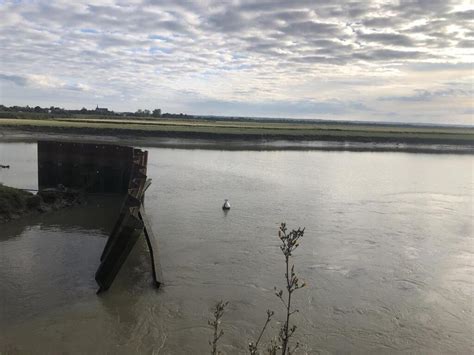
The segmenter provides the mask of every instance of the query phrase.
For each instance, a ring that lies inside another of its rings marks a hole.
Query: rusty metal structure
[[[120,215],[108,239],[103,251],[101,258],[101,263],[96,273],[96,280],[100,287],[98,293],[107,290],[111,285],[122,265],[143,231],[150,252],[153,280],[158,288],[161,284],[163,280],[161,266],[157,257],[158,249],[158,241],[154,235],[149,221],[145,212],[144,203],[144,196],[146,189],[151,185],[151,180],[146,177],[147,168],[148,152],[134,149],[133,154],[133,161],[132,172],[128,188],[128,193],[121,209]]]
[[[158,241],[153,232],[145,211],[144,204],[145,192],[152,182],[147,177],[148,152],[130,147],[114,145],[55,142],[49,141],[40,141],[38,145],[38,184],[40,190],[48,188],[58,188],[79,190],[88,193],[103,193],[124,194],[124,201],[119,216],[103,250],[100,260],[100,265],[96,273],[95,278],[99,286],[98,293],[109,289],[123,264],[141,235],[144,235],[150,254],[154,284],[158,287],[162,284],[163,277],[158,256]]]
[[[45,141],[39,141],[38,146],[38,181],[39,189],[50,188],[55,188],[60,184],[68,188],[82,190],[89,193],[126,193],[131,176],[133,163],[134,148],[124,146],[101,144],[93,144]]]

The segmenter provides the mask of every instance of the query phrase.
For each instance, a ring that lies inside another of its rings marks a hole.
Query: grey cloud
[[[385,49],[377,49],[379,50],[374,50],[363,52],[361,52],[354,54],[354,58],[370,61],[394,61],[402,59],[416,59],[422,57],[424,53],[417,51],[404,51]]]
[[[355,45],[349,42],[341,42],[329,40],[319,40],[315,39],[317,40],[310,41],[311,45],[315,47],[317,53],[326,53],[327,55],[340,56],[345,58],[350,53],[355,49]]]
[[[18,75],[6,74],[0,73],[0,80],[7,81],[11,82],[19,86],[26,87],[42,86],[46,87],[59,88],[67,90],[80,91],[85,91],[88,89],[87,86],[79,83],[64,83],[57,81],[43,83],[42,81],[44,77],[39,77],[22,75]]]
[[[357,36],[360,39],[365,41],[383,43],[381,44],[399,46],[412,47],[415,45],[414,41],[408,36],[406,35],[390,33],[368,33],[370,34],[362,33],[358,33]]]
[[[356,2],[338,1],[329,2],[325,1],[323,6],[319,5],[315,7],[318,14],[322,17],[332,17],[340,19],[350,19],[351,22],[356,22],[365,17],[369,15],[373,9],[373,6],[368,2],[360,1]]]
[[[119,47],[125,47],[134,46],[137,44],[134,39],[128,39],[122,36],[114,35],[102,35],[98,43],[100,47],[104,48]]]
[[[311,56],[305,56],[295,57],[291,60],[290,61],[298,63],[320,63],[337,65],[341,65],[347,63],[347,62],[346,58],[340,57],[332,57],[320,55],[313,55]]]
[[[413,70],[419,72],[432,72],[434,73],[442,71],[457,71],[462,72],[472,70],[472,63],[451,63],[431,62],[427,61],[422,63],[410,63],[407,67],[408,69]]]
[[[86,91],[88,90],[87,86],[76,83],[71,83],[73,84],[66,84],[62,87],[67,90],[78,91]]]
[[[377,98],[380,101],[395,101],[416,102],[431,101],[437,98],[444,97],[468,97],[473,95],[473,90],[463,89],[452,87],[454,88],[446,88],[435,90],[415,90],[414,94],[410,95],[398,96],[385,96]]]
[[[3,74],[0,73],[0,80],[8,81],[20,86],[26,86],[28,82],[28,79],[25,77],[17,75],[13,75]]]
[[[439,48],[441,49],[455,47],[452,45],[456,42],[440,37],[436,37],[438,38],[430,38],[425,40],[424,43],[425,46],[431,48]]]
[[[452,2],[448,0],[400,0],[398,4],[390,3],[384,6],[389,10],[397,12],[401,15],[405,16],[405,18],[419,18],[420,15],[427,17],[430,16],[438,16],[444,13],[450,12],[453,6]]]
[[[371,28],[371,27],[382,28],[392,28],[397,25],[401,23],[403,23],[403,19],[401,19],[395,16],[390,16],[392,17],[374,17],[365,19],[361,22],[363,26]]]
[[[337,36],[341,34],[339,26],[333,24],[311,21],[292,23],[282,28],[282,32],[292,35],[296,36],[303,35],[308,35],[320,37],[323,36]]]
[[[278,44],[273,41],[263,41],[257,38],[256,37],[253,41],[251,40],[250,39],[249,44],[246,48],[247,50],[252,52],[269,53],[271,50],[272,54],[277,47],[278,49]]]
[[[197,108],[202,111],[212,114],[217,111],[224,109],[228,112],[233,112],[234,114],[243,116],[248,115],[283,117],[290,115],[295,116],[299,115],[303,116],[312,115],[316,118],[318,114],[331,115],[342,115],[357,111],[367,112],[371,110],[363,104],[349,101],[344,101],[336,99],[323,101],[300,100],[294,101],[276,101],[254,102],[249,103],[237,101],[226,101],[203,99],[192,102],[192,106]]]
[[[189,11],[195,13],[202,13],[211,6],[216,4],[211,0],[201,0],[197,1],[187,0],[143,0],[141,5],[148,6],[154,6],[158,8],[169,9],[175,10],[176,12]],[[124,4],[128,4],[128,0],[124,0]]]
[[[474,40],[470,39],[468,40],[464,40],[460,41],[457,43],[457,47],[464,48],[474,48]]]
[[[432,43],[436,43],[438,41],[442,43],[445,43],[445,40],[449,40],[454,39],[454,36],[458,34],[456,33],[449,33],[441,31],[437,31],[433,32],[427,32],[423,33],[427,36],[432,37],[430,40],[434,42]]]
[[[424,34],[422,33],[439,32],[445,32],[450,22],[444,19],[433,19],[435,20],[430,20],[425,24],[412,27],[405,31],[412,33],[419,33]]]
[[[371,8],[370,3],[368,2],[351,2],[347,4],[347,13],[348,17],[353,18],[357,18],[362,16],[370,12]]]
[[[217,13],[209,17],[208,21],[211,26],[221,31],[226,32],[231,32],[240,30],[246,26],[244,19],[240,14],[233,11],[226,11],[221,13]]]
[[[307,7],[314,7],[319,4],[317,0],[312,1],[310,0],[293,1],[291,0],[261,0],[259,1],[244,1],[238,6],[238,10],[245,12],[253,13],[258,12],[275,12],[275,9],[282,10],[286,10],[299,9]]]
[[[309,11],[305,10],[294,10],[292,11],[278,12],[274,14],[274,17],[279,20],[282,20],[288,22],[300,22],[304,21],[309,20],[311,16]]]
[[[472,21],[474,20],[474,10],[470,10],[466,11],[461,11],[453,12],[448,14],[450,18],[457,20],[461,20]]]

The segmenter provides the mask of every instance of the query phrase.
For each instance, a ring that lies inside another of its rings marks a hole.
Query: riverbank
[[[0,224],[5,223],[23,216],[38,213],[42,213],[63,208],[82,203],[82,199],[79,193],[67,191],[47,190],[40,191],[36,194],[0,184]]]
[[[141,147],[174,148],[179,149],[242,150],[268,151],[283,150],[303,150],[336,151],[400,152],[444,154],[474,154],[474,145],[462,144],[450,144],[382,142],[369,142],[317,140],[295,140],[268,138],[241,139],[234,137],[225,139],[221,136],[217,138],[195,138],[163,137],[134,135],[117,132],[123,134],[107,134],[103,131],[97,131],[93,133],[75,133],[68,130],[51,131],[46,129],[24,128],[3,127],[0,133],[0,142],[35,142],[43,140],[50,140],[68,142],[99,143],[126,145]]]
[[[372,143],[415,144],[474,145],[474,127],[440,126],[382,125],[375,124],[324,122],[310,121],[306,123],[283,121],[279,122],[258,120],[252,121],[215,120],[199,119],[169,119],[107,118],[80,116],[79,117],[51,118],[36,119],[32,118],[0,118],[0,127],[4,130],[18,130],[39,133],[77,134],[91,136],[104,136],[152,138],[177,138],[222,141],[237,141],[254,142],[283,140],[288,141],[310,141]]]

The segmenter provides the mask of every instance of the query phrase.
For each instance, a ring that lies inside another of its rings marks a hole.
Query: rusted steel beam
[[[144,192],[146,192],[146,191],[150,186],[152,182],[152,179],[147,179],[144,187]]]
[[[124,219],[121,227],[114,242],[110,247],[98,269],[95,276],[96,281],[100,287],[98,293],[107,290],[111,285],[122,266],[142,232],[144,225],[140,219],[128,213]]]
[[[155,285],[158,287],[163,283],[163,276],[159,254],[159,245],[158,240],[155,236],[152,230],[151,225],[146,214],[144,206],[142,204],[139,211],[139,218],[143,221],[144,225],[144,233],[147,243],[149,249],[152,268],[152,272]]]
[[[143,231],[150,254],[154,284],[158,287],[163,283],[161,264],[159,260],[158,245],[158,241],[153,232],[145,211],[143,203],[145,190],[151,185],[151,179],[147,179],[146,173],[147,169],[148,153],[134,148],[131,163],[131,176],[128,185],[127,196],[122,206],[121,212],[117,221],[108,239],[101,257],[101,264],[96,274],[96,279],[100,287],[99,292],[107,290],[112,283],[121,267],[140,235]]]
[[[117,237],[121,228],[126,215],[131,212],[130,209],[133,208],[139,208],[141,204],[141,201],[132,195],[128,194],[122,206],[121,211],[117,220],[108,238],[100,259],[102,261]]]

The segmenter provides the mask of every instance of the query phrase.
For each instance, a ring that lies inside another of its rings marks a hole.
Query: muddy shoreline
[[[77,205],[84,204],[85,199],[82,193],[75,191],[61,191],[53,189],[47,189],[39,191],[35,194],[27,191],[3,185],[0,185],[0,225],[19,219],[71,207]]]
[[[128,130],[125,132],[121,130],[108,128],[100,129],[77,127],[22,127],[21,129],[2,126],[0,133],[0,142],[33,142],[41,140],[76,141],[87,143],[99,143],[122,144],[146,147],[156,147],[190,149],[249,150],[314,150],[337,151],[382,151],[448,154],[474,154],[474,142],[432,139],[413,137],[382,139],[375,137],[313,136],[219,134],[196,132],[154,132]]]

